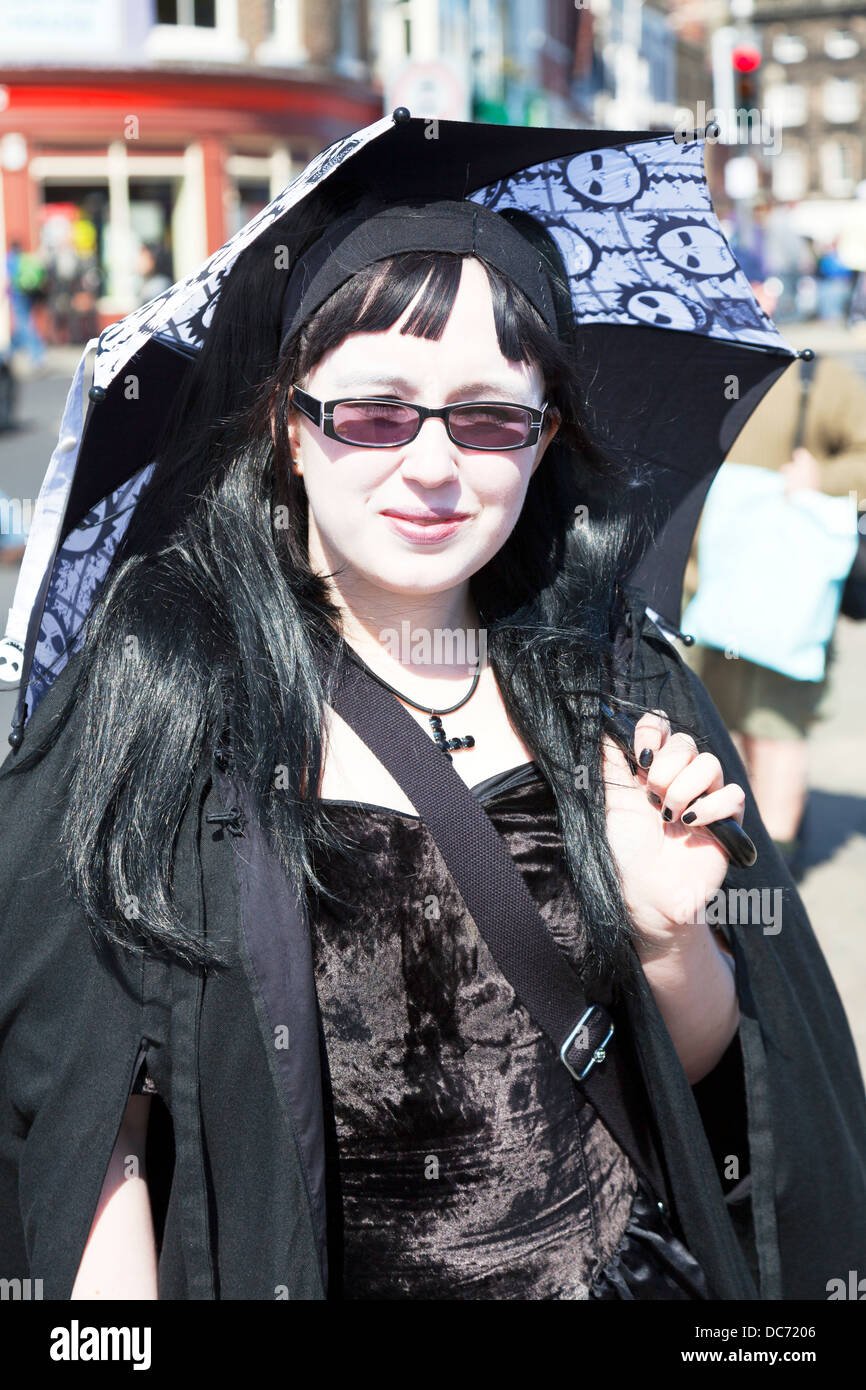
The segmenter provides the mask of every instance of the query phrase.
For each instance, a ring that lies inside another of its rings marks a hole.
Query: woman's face
[[[303,477],[309,504],[309,550],[312,569],[323,574],[341,570],[340,584],[414,595],[437,594],[468,580],[499,551],[517,522],[530,480],[558,426],[550,417],[537,445],[500,453],[474,450],[452,444],[442,419],[427,419],[415,439],[406,445],[380,449],[355,447],[329,438],[305,416],[293,409],[289,429],[295,470]],[[461,401],[496,399],[538,407],[544,402],[543,379],[538,368],[504,358],[497,342],[489,280],[479,260],[464,258],[458,293],[439,341],[400,333],[416,302],[386,331],[351,334],[322,358],[301,386],[319,400],[383,395],[434,408]],[[441,539],[409,535],[383,513],[460,513],[464,518]]]

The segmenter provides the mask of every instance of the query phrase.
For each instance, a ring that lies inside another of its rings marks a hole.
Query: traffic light
[[[733,70],[734,109],[738,125],[742,122],[749,131],[755,122],[760,122],[759,108],[760,104],[760,73],[762,61],[762,54],[759,44],[753,41],[738,41],[731,50],[731,62]]]
[[[759,109],[762,67],[761,33],[751,27],[727,25],[714,31],[711,41],[711,51],[715,116],[720,128],[722,141],[726,144],[736,144],[752,139],[752,129],[760,127]]]

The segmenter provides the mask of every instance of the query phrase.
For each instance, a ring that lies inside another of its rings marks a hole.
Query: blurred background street
[[[269,202],[326,145],[400,105],[430,118],[619,131],[704,131],[707,177],[721,225],[758,298],[791,344],[848,364],[866,383],[866,0],[449,0],[74,0],[4,0],[0,8],[0,490],[8,499],[0,540],[12,562],[0,564],[0,609],[5,620],[16,582],[15,543],[22,541],[58,433],[65,397],[84,342],[195,269]],[[866,622],[839,619],[826,707],[808,735],[808,798],[801,831],[801,891],[846,1007],[866,1069],[866,746]],[[839,487],[866,513],[865,473]],[[15,694],[0,689],[1,757]]]

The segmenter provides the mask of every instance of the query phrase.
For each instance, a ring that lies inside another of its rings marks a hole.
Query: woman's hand
[[[606,737],[603,742],[608,838],[617,862],[625,898],[635,923],[652,947],[666,948],[695,921],[700,910],[723,882],[730,861],[721,846],[702,826],[714,820],[730,816],[742,824],[746,792],[735,783],[725,784],[720,760],[710,753],[699,753],[693,738],[683,733],[671,734],[669,721],[662,710],[644,715],[636,725],[634,736],[635,759],[647,748],[654,753],[648,769],[632,773],[622,752]],[[681,819],[683,812],[693,818],[686,825]]]
[[[622,752],[605,738],[603,744],[608,836],[617,864],[625,898],[639,935],[635,948],[690,1085],[695,1085],[717,1065],[739,1027],[740,1017],[733,959],[698,913],[725,879],[729,859],[719,844],[702,826],[729,815],[742,824],[746,793],[736,784],[724,784],[721,762],[713,755],[699,752],[691,736],[672,732],[663,711],[643,715],[634,732],[635,758],[648,748],[654,753],[648,768],[632,773]],[[695,816],[688,824],[682,822],[683,813]]]

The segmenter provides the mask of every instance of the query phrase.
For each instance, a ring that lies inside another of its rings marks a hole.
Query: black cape
[[[144,1056],[160,1096],[153,1101],[146,1158],[159,1244],[159,1299],[323,1299],[329,1295],[322,1050],[310,941],[302,906],[249,815],[236,836],[204,818],[244,802],[244,787],[214,763],[202,767],[178,840],[174,887],[188,927],[230,952],[230,969],[205,972],[98,942],[64,885],[58,845],[68,779],[65,768],[77,714],[39,763],[20,774],[13,770],[52,721],[78,664],[75,655],[32,715],[20,752],[9,755],[0,771],[0,1263],[4,1277],[42,1279],[44,1299],[69,1299],[131,1086]],[[753,870],[730,869],[724,887],[783,891],[781,929],[775,935],[747,922],[726,926],[735,955],[742,1024],[723,1062],[697,1087],[690,1087],[642,971],[628,1017],[661,1144],[675,1222],[719,1299],[827,1299],[829,1282],[863,1266],[866,1226],[866,1096],[852,1037],[839,997],[793,881],[760,820],[741,761],[709,695],[634,595],[616,643],[623,689],[647,708],[661,708],[707,738],[726,775],[748,791],[744,825],[759,850]],[[733,1188],[721,1177],[733,1152],[744,1176]]]

